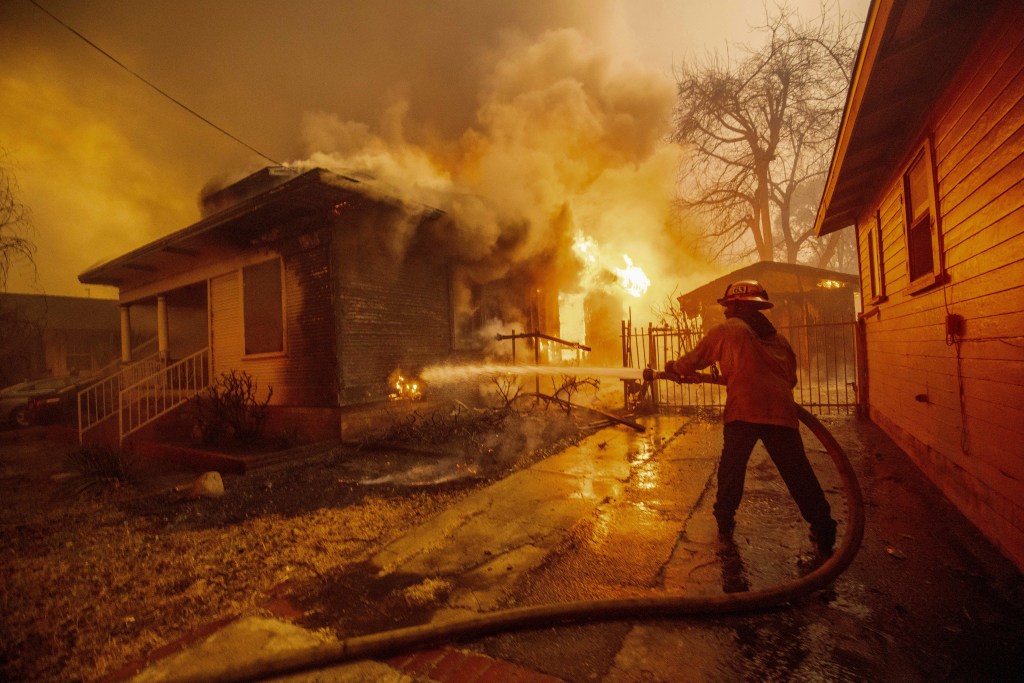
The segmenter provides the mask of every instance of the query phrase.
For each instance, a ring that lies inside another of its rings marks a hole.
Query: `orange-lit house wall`
[[[888,432],[953,503],[1019,567],[1024,568],[1024,11],[1013,7],[994,23],[962,66],[950,87],[938,97],[914,148],[905,150],[883,193],[857,221],[867,351],[869,408],[872,420]],[[933,160],[942,268],[938,282],[915,292],[909,277],[903,176],[922,145],[930,145]],[[884,291],[872,298],[872,260],[884,276]],[[947,318],[952,313],[965,319],[959,335],[947,336]]]

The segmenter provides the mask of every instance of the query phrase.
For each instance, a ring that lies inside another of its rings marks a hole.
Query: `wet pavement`
[[[621,427],[606,428],[574,446],[476,492],[380,549],[359,572],[347,571],[290,591],[274,619],[247,618],[218,631],[210,640],[167,657],[143,672],[140,681],[182,677],[184,672],[299,649],[318,642],[421,623],[439,623],[508,608],[567,601],[680,594],[710,596],[772,587],[802,576],[813,556],[806,528],[767,455],[759,448],[751,460],[733,544],[721,542],[711,514],[721,426],[693,416],[644,418],[644,434]],[[852,566],[830,587],[794,603],[754,613],[669,619],[636,619],[507,633],[362,663],[288,680],[428,680],[705,681],[1020,680],[1024,670],[1024,594],[1021,577],[872,424],[850,418],[824,420],[853,462],[864,494],[867,519],[863,545]],[[844,534],[847,513],[839,479],[814,436],[804,433],[809,453]]]

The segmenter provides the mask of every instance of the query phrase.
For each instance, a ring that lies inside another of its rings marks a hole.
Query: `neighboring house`
[[[858,308],[857,275],[797,264],[762,261],[731,272],[677,298],[680,316],[677,322],[687,334],[684,348],[689,349],[712,326],[724,320],[721,306],[717,303],[730,283],[745,280],[756,280],[763,284],[773,305],[768,314],[773,323],[791,342],[798,359],[798,383],[795,396],[804,407],[824,414],[853,412],[858,406],[858,366],[855,322]]]
[[[762,261],[729,273],[677,298],[684,319],[697,325],[696,331],[703,331],[722,320],[721,306],[716,301],[723,296],[728,284],[742,280],[757,280],[764,286],[774,306],[769,313],[777,326],[793,326],[854,320],[855,316],[858,279],[856,275],[796,264]]]
[[[91,375],[120,356],[118,302],[111,300],[46,295],[2,293],[0,297],[0,387],[29,379],[74,374]]]
[[[858,238],[868,379],[866,394],[872,420],[885,430],[959,509],[1020,568],[1024,569],[1024,18],[1024,4],[1016,0],[875,0],[871,6],[816,227],[819,236],[852,226]]]
[[[268,167],[204,199],[206,216],[194,224],[80,274],[82,283],[118,286],[122,337],[129,336],[139,316],[155,319],[159,353],[165,364],[200,357],[211,380],[231,370],[247,372],[257,382],[260,398],[272,386],[271,413],[301,439],[340,434],[343,408],[388,398],[388,376],[397,369],[412,371],[447,357],[454,347],[451,266],[444,252],[431,243],[431,231],[424,228],[444,215],[427,207],[412,207],[376,189],[372,183],[316,169],[303,172]],[[132,353],[122,344],[122,355],[127,362]]]

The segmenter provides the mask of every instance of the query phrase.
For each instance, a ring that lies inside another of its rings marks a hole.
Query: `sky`
[[[485,203],[453,201],[441,208],[461,219],[466,257],[491,255],[507,241],[509,225],[519,226],[514,258],[526,258],[551,247],[551,239],[575,240],[610,269],[640,266],[653,283],[647,303],[672,292],[683,293],[722,272],[683,244],[686,230],[670,212],[675,178],[686,151],[668,142],[675,91],[674,71],[682,64],[751,39],[751,28],[765,17],[761,0],[289,0],[41,0],[37,2],[144,79],[246,144],[233,140],[146,85],[26,0],[4,0],[0,5],[0,147],[19,184],[19,198],[31,211],[36,270],[20,264],[10,274],[7,291],[113,298],[116,290],[79,284],[77,275],[91,266],[187,226],[199,219],[198,199],[204,188],[221,186],[275,162],[297,166],[366,171],[414,196],[418,190],[484,198]],[[869,0],[839,0],[838,7],[858,22],[865,18]],[[817,13],[818,0],[790,2],[808,17]]]

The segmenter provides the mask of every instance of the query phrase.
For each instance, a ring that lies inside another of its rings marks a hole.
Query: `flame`
[[[588,271],[597,266],[598,259],[597,254],[598,249],[596,241],[591,237],[587,236],[580,231],[578,231],[571,248],[583,265],[585,271]]]
[[[612,273],[615,277],[615,283],[626,293],[637,298],[645,294],[651,283],[643,269],[633,263],[632,259],[626,254],[621,254],[626,266],[622,269],[610,263],[603,257],[601,248],[594,238],[586,235],[581,231],[577,231],[572,247],[574,253],[582,264],[582,284],[587,290],[600,287],[601,273]]]
[[[634,297],[639,298],[645,294],[651,283],[650,280],[641,268],[634,265],[632,261],[628,255],[623,254],[623,258],[626,263],[626,268],[622,269],[616,268],[612,269],[619,278],[619,285]]]
[[[409,379],[404,376],[400,370],[395,370],[389,377],[388,381],[390,388],[389,399],[394,400],[418,400],[422,398],[422,394],[419,381],[415,379]]]

